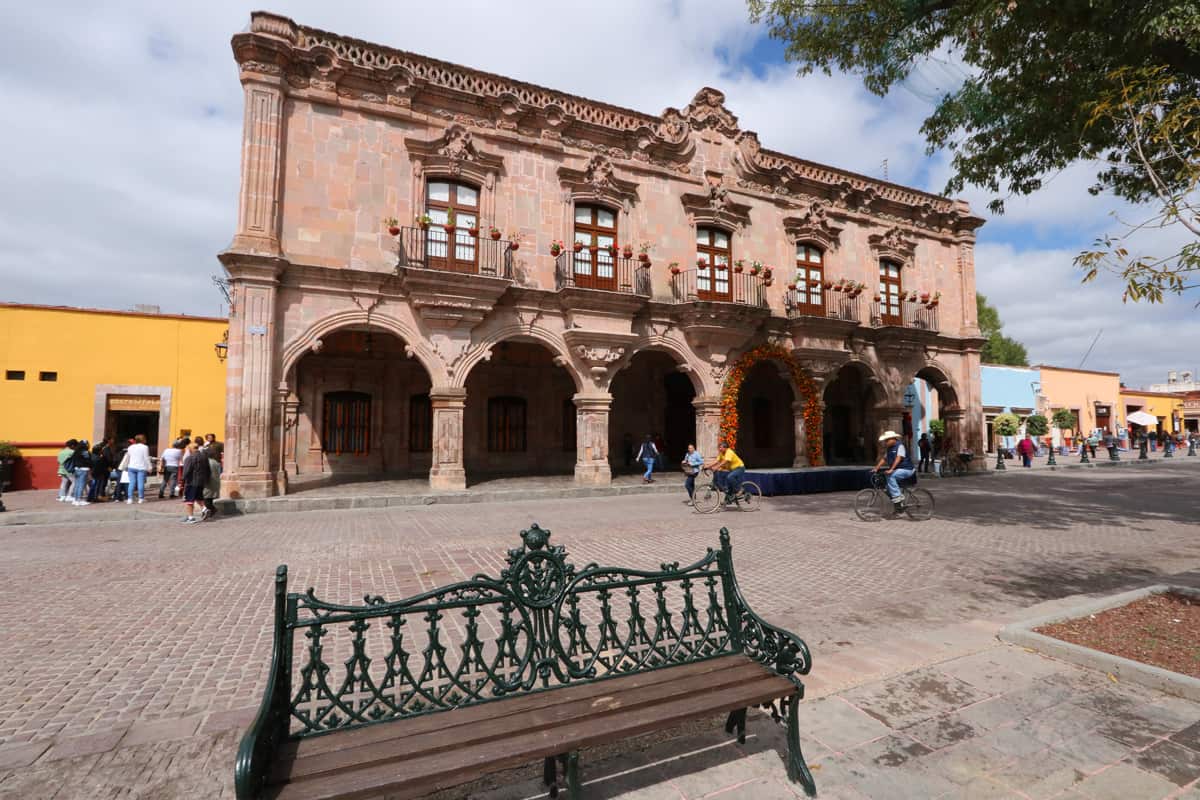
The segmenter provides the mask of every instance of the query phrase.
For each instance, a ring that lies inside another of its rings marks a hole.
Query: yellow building
[[[1123,409],[1120,404],[1120,375],[1116,373],[1037,365],[1041,377],[1037,399],[1038,411],[1050,419],[1058,409],[1070,409],[1077,418],[1076,429],[1086,434],[1097,430],[1123,436],[1125,429]],[[1052,430],[1053,444],[1071,444],[1074,432]]]
[[[223,342],[229,321],[217,318],[0,303],[0,368],[4,373],[0,388],[0,440],[15,442],[23,454],[11,489],[56,486],[56,454],[68,438],[86,438],[94,443],[106,435],[127,438],[142,432],[154,454],[184,432],[196,435],[211,433],[224,440],[226,367],[215,345]]]
[[[1123,388],[1120,393],[1123,408],[1126,416],[1137,411],[1143,411],[1157,418],[1158,424],[1155,433],[1180,433],[1183,429],[1185,396],[1179,393],[1157,392],[1137,390]]]

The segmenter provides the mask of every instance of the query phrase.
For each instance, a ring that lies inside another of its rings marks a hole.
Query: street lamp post
[[[1081,442],[1081,453],[1080,464],[1090,464],[1090,460],[1088,451],[1089,447],[1088,440],[1084,438]]]
[[[1139,453],[1138,460],[1148,460],[1148,436],[1143,432],[1139,438]]]
[[[1056,468],[1057,464],[1055,456],[1055,448],[1052,442],[1049,449],[1049,456],[1047,462],[1047,467]]]
[[[1187,455],[1190,456],[1196,456],[1196,437],[1194,434],[1190,434],[1188,438],[1189,444]]]
[[[1006,466],[1003,457],[1003,449],[998,442],[996,446],[997,460],[995,467],[995,471],[1006,471]]]

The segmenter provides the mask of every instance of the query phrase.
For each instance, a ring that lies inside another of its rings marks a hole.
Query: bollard
[[[995,471],[1006,471],[1006,466],[1003,457],[1003,451],[1001,447],[997,447],[997,461],[995,467]]]
[[[1193,436],[1189,436],[1189,446],[1187,456],[1196,456],[1196,438]]]
[[[1055,468],[1057,464],[1055,457],[1055,449],[1053,445],[1049,449],[1049,456],[1046,464],[1048,467]]]
[[[1117,447],[1115,443],[1108,445],[1109,455],[1109,462],[1116,462],[1120,461]]]
[[[1090,464],[1089,454],[1088,452],[1089,448],[1088,444],[1085,440],[1081,446],[1081,453],[1080,464]]]
[[[1139,441],[1139,453],[1138,460],[1148,460],[1148,441],[1146,437],[1142,437]]]

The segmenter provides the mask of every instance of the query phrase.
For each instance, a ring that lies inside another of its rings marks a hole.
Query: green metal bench
[[[257,716],[241,741],[234,769],[237,799],[312,800],[367,797],[410,798],[467,782],[493,772],[540,760],[553,797],[558,793],[558,764],[563,764],[569,796],[579,797],[579,749],[613,742],[716,713],[729,713],[725,730],[744,742],[747,708],[762,705],[786,728],[788,777],[814,796],[816,787],[800,750],[798,709],[812,660],[803,640],[752,613],[736,582],[728,530],[721,528],[720,547],[689,566],[663,564],[659,572],[590,565],[576,571],[562,546],[550,545],[550,532],[534,525],[520,534],[524,545],[510,551],[498,578],[481,575],[395,602],[368,596],[364,605],[338,605],[317,599],[312,591],[288,594],[286,565],[276,570],[274,642],[266,690]]]

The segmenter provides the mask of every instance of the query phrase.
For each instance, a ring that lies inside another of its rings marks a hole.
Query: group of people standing
[[[220,494],[222,445],[213,434],[191,440],[185,437],[176,440],[156,459],[152,457],[144,435],[139,434],[121,445],[111,436],[93,446],[85,439],[68,439],[57,457],[60,482],[57,500],[78,507],[100,502],[144,503],[147,477],[156,473],[162,476],[158,496],[160,500],[182,496],[187,512],[183,522],[190,524],[210,519],[216,514],[214,501]],[[201,505],[200,517],[195,516],[196,503]]]

